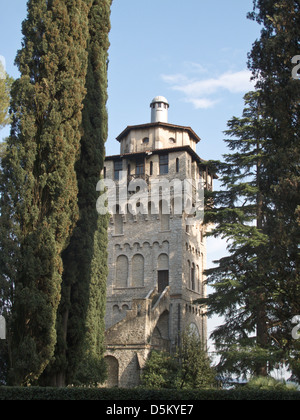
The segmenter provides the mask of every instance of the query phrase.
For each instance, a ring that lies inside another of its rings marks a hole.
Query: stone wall
[[[141,214],[138,209],[133,215],[129,212],[112,215],[109,224],[109,242],[106,323],[106,355],[111,377],[107,385],[112,386],[129,387],[138,385],[140,372],[143,367],[151,349],[169,350],[178,343],[179,336],[189,325],[196,331],[205,343],[207,338],[206,321],[203,311],[194,301],[206,295],[205,279],[203,272],[206,267],[206,245],[203,226],[199,223],[187,227],[188,218],[185,213],[175,214],[174,209],[175,202],[171,192],[170,198],[162,191],[155,213]],[[189,135],[189,131],[163,127],[149,127],[142,129],[129,131],[121,143],[122,153],[135,153],[148,151],[144,158],[144,173],[139,177],[151,185],[151,179],[171,181],[175,179],[183,181],[187,179],[200,180],[204,175],[200,160],[190,150],[172,150],[171,139],[175,139],[174,145],[189,145],[195,151],[195,142]],[[116,159],[122,162],[122,167],[128,176],[128,182],[136,173],[136,163],[140,158],[132,154],[107,159],[105,165],[106,178],[114,179],[114,166]],[[159,154],[154,150],[168,148],[168,173],[160,176]],[[165,215],[162,211],[164,199],[170,204],[170,214]],[[162,291],[158,289],[158,278],[166,288]],[[150,210],[151,190],[145,208]],[[206,170],[206,180],[211,181]]]

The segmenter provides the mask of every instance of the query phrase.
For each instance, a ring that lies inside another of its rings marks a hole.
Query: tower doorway
[[[118,361],[115,357],[111,356],[105,356],[104,360],[105,360],[107,366],[107,370],[108,378],[106,383],[106,387],[111,388],[120,386],[119,385],[119,365]]]
[[[162,293],[169,284],[169,270],[160,270],[162,271],[158,271],[158,293]]]
[[[161,254],[158,259],[158,292],[161,293],[165,290],[166,287],[169,286],[169,256],[166,254]]]

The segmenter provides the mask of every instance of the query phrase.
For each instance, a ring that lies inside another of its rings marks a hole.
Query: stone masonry
[[[212,189],[213,177],[203,160],[196,154],[196,146],[201,140],[191,128],[171,124],[167,122],[168,103],[164,97],[156,97],[151,104],[153,122],[147,124],[127,127],[117,139],[120,143],[121,155],[106,157],[104,173],[105,178],[114,180],[118,186],[121,171],[126,174],[128,184],[133,180],[141,180],[148,186],[149,198],[147,203],[140,203],[134,208],[129,202],[116,205],[109,224],[109,244],[106,322],[106,358],[109,376],[106,386],[133,387],[139,385],[140,373],[152,348],[169,351],[179,343],[181,333],[187,328],[191,328],[206,344],[207,336],[207,320],[203,311],[194,301],[206,295],[205,279],[203,273],[206,267],[206,239],[203,225],[199,222],[189,225],[190,216],[184,212],[176,215],[174,195],[171,188],[170,200],[161,190],[158,203],[151,202],[151,180],[171,181],[175,179],[182,181],[189,179],[196,182],[202,180],[206,188]],[[128,199],[139,191],[137,187],[137,191],[128,192]],[[163,117],[159,114],[155,116],[156,109],[163,110]],[[169,214],[165,214],[165,205],[170,209]],[[191,195],[191,203],[195,199]]]

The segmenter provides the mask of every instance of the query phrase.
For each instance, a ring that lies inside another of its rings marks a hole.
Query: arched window
[[[158,258],[158,293],[162,293],[169,284],[169,256],[166,254],[161,254]]]
[[[111,356],[105,356],[104,358],[107,368],[107,381],[106,383],[107,387],[111,388],[118,387],[119,383],[119,363],[117,359],[115,357]]]
[[[114,316],[119,315],[120,311],[119,306],[118,305],[114,305],[113,308],[113,314]]]
[[[117,258],[116,265],[116,272],[115,287],[120,288],[124,288],[128,287],[128,266],[129,268],[128,260],[127,256],[123,255],[122,255]]]
[[[143,287],[144,285],[144,257],[139,254],[135,254],[132,260],[132,286],[135,287]]]
[[[150,176],[153,176],[153,163],[151,160],[150,165]]]
[[[196,324],[194,323],[190,323],[188,330],[188,334],[191,336],[195,336],[194,337],[199,339],[200,337],[199,330]]]
[[[196,264],[192,263],[191,268],[191,281],[190,288],[195,291],[195,265]]]

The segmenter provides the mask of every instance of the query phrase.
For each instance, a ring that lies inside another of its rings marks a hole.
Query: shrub
[[[281,391],[253,389],[246,389],[226,391],[227,390],[151,390],[139,388],[140,389],[110,389],[88,388],[52,388],[30,387],[0,387],[0,401],[7,400],[92,400],[103,401],[103,406],[108,405],[104,402],[119,401],[148,401],[155,405],[157,401],[187,401],[192,402],[196,401],[239,400],[271,400],[275,401],[282,400],[300,400],[300,392],[296,391]]]

